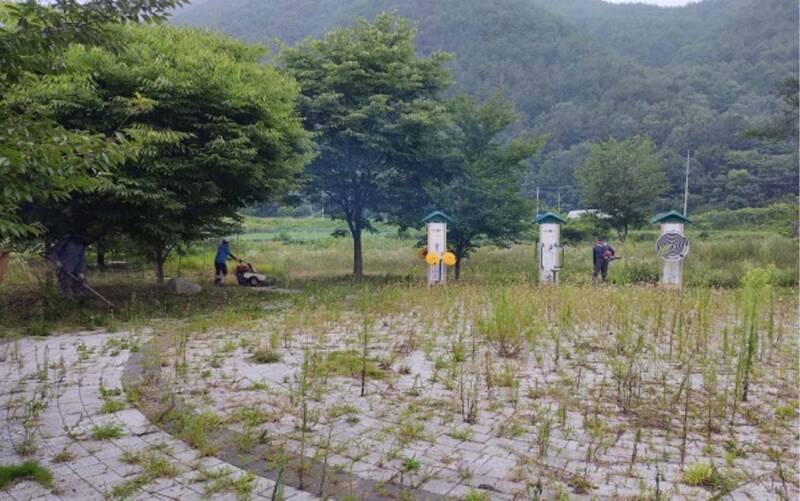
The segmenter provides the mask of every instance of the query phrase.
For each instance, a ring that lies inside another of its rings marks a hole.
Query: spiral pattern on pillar
[[[687,238],[682,234],[675,232],[668,232],[661,235],[656,242],[656,247],[657,255],[662,259],[666,261],[679,261],[685,258],[689,251],[689,243]]]

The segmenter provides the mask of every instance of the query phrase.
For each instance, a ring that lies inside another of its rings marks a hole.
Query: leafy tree
[[[501,140],[518,118],[512,104],[496,93],[479,105],[465,95],[459,95],[452,102],[454,161],[453,176],[447,183],[430,185],[427,190],[434,207],[441,208],[455,220],[448,228],[448,242],[457,258],[455,277],[460,278],[461,262],[486,241],[502,246],[514,241],[529,224],[525,221],[531,217],[532,205],[520,192],[520,185],[527,169],[525,160],[532,156],[541,145],[542,140],[524,139]]]
[[[24,203],[64,200],[70,192],[92,190],[104,185],[103,175],[135,151],[135,145],[121,137],[105,138],[100,135],[61,128],[39,109],[32,110],[10,107],[5,97],[19,85],[20,80],[31,75],[51,73],[56,63],[54,57],[73,43],[96,44],[117,43],[109,36],[111,24],[165,19],[168,10],[187,2],[183,0],[143,0],[135,2],[107,0],[56,0],[45,5],[30,0],[23,2],[0,1],[0,172],[4,185],[0,193],[0,242],[40,233],[45,229],[35,221],[23,222],[18,211]]]
[[[745,169],[732,169],[727,173],[725,186],[726,200],[726,206],[732,209],[738,209],[754,205],[756,201],[758,187],[754,176]]]
[[[636,137],[621,141],[611,139],[604,143],[593,145],[586,161],[576,172],[576,177],[582,193],[582,198],[587,207],[599,210],[608,215],[608,223],[615,229],[622,240],[626,239],[629,228],[642,224],[656,203],[659,197],[667,190],[667,183],[662,164],[654,150],[654,146],[650,139]]]
[[[293,189],[308,158],[309,137],[296,113],[297,85],[291,78],[262,63],[263,49],[196,29],[161,27],[116,28],[115,37],[123,43],[121,51],[75,45],[64,54],[64,72],[46,79],[32,79],[13,98],[14,105],[43,107],[66,129],[80,129],[111,138],[122,130],[142,146],[138,156],[128,159],[110,173],[109,182],[88,193],[74,193],[65,204],[32,206],[27,210],[46,222],[53,235],[60,231],[79,232],[94,240],[121,234],[129,237],[154,260],[158,281],[164,281],[163,263],[173,249],[188,242],[230,231],[239,218],[237,210]]]
[[[284,47],[281,56],[282,64],[300,83],[302,95],[300,105],[306,128],[315,133],[319,147],[318,156],[308,169],[310,180],[307,186],[309,193],[321,195],[323,203],[331,214],[346,221],[354,246],[353,274],[363,276],[362,233],[373,229],[367,212],[403,216],[412,194],[434,171],[426,161],[431,158],[438,133],[446,116],[445,106],[436,99],[449,83],[449,74],[443,66],[448,57],[440,52],[424,59],[415,54],[414,40],[415,32],[409,21],[382,14],[372,24],[361,18],[351,27],[333,31],[320,40],[309,39],[292,48]]]

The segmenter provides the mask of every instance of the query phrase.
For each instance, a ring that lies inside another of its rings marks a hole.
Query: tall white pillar
[[[669,287],[673,287],[678,288],[682,287],[683,258],[678,260],[662,260],[662,285]],[[676,233],[685,236],[684,229],[684,225],[680,223],[666,223],[661,225],[661,234]]]
[[[548,212],[537,217],[536,222],[539,226],[539,245],[538,249],[539,273],[539,282],[543,284],[558,284],[560,280],[560,273],[562,265],[562,247],[560,243],[560,225],[566,221],[559,216],[551,212]]]
[[[434,211],[426,216],[422,221],[427,225],[427,258],[431,260],[428,261],[427,276],[427,282],[429,286],[446,283],[447,273],[444,258],[447,251],[447,224],[453,221],[445,214],[439,211]]]
[[[434,252],[439,258],[437,264],[429,265],[427,273],[428,285],[445,284],[447,275],[446,269],[442,258],[447,249],[447,224],[443,222],[429,222],[427,225],[427,247],[428,253]]]
[[[690,222],[685,216],[675,211],[657,216],[650,222],[655,223],[660,223],[660,236],[656,243],[656,251],[662,262],[662,271],[661,282],[662,286],[672,288],[682,288],[683,265],[684,259],[688,255],[689,245],[685,232],[685,223]]]

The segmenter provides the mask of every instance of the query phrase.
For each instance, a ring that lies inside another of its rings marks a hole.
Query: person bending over
[[[615,250],[606,242],[601,238],[599,237],[595,239],[595,244],[592,249],[593,263],[594,268],[593,275],[593,279],[596,281],[600,276],[603,282],[607,281],[609,267],[609,263],[615,258]]]

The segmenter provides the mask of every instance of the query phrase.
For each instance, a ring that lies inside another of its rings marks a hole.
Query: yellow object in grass
[[[443,256],[442,260],[446,266],[451,267],[455,265],[457,261],[457,259],[454,253],[450,252],[446,252]]]
[[[441,256],[437,252],[433,251],[429,251],[425,256],[425,260],[428,265],[434,266],[439,264],[441,260]]]

